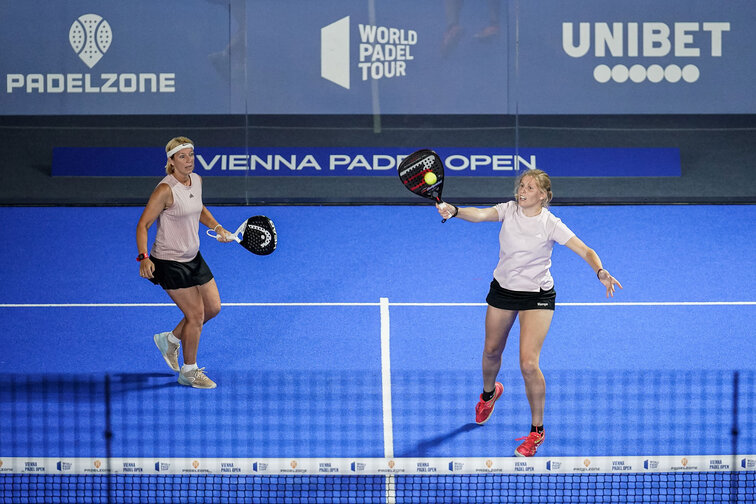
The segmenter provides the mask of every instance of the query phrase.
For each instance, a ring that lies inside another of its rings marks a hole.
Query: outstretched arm
[[[498,221],[498,213],[494,207],[481,208],[469,207],[457,207],[448,203],[435,204],[440,214],[444,219],[448,219],[454,217],[470,222],[494,222]]]
[[[613,297],[615,290],[615,286],[622,288],[621,284],[605,269],[602,266],[601,260],[597,253],[580,240],[577,236],[573,236],[565,245],[585,260],[596,273],[599,280],[606,288],[606,297]]]

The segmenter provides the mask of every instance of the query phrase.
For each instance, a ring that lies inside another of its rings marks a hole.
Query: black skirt
[[[546,310],[555,310],[555,303],[556,293],[553,287],[548,290],[540,289],[540,292],[515,291],[509,290],[501,287],[495,279],[491,283],[490,289],[485,301],[491,306],[501,309],[514,311],[533,310],[541,309]]]
[[[203,285],[214,278],[212,273],[199,252],[190,262],[182,262],[159,259],[150,255],[150,260],[154,263],[155,267],[154,276],[151,280],[154,284],[159,285],[166,290],[170,290]]]

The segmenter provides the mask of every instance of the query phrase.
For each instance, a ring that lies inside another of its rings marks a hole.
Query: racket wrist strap
[[[217,224],[214,228],[213,226],[213,231],[217,233],[217,229],[222,226],[221,224]]]

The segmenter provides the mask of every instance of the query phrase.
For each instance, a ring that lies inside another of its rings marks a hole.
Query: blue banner
[[[435,149],[445,163],[445,176],[514,176],[527,169],[542,169],[556,177],[677,177],[681,175],[680,154],[676,148],[456,148],[443,147]],[[234,148],[198,148],[195,152],[194,172],[202,176],[259,176],[312,177],[345,176],[397,176],[397,167],[400,162],[416,148],[330,148],[326,147]],[[53,150],[52,176],[159,176],[164,173],[165,150],[160,148],[84,148],[58,147]]]
[[[683,2],[579,0],[444,2],[437,0],[185,0],[179,5],[151,0],[107,0],[28,0],[2,2],[0,23],[0,115],[193,114],[756,114],[754,48],[756,44],[756,10],[752,0],[687,0]]]

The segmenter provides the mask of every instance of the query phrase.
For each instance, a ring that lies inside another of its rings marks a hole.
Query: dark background
[[[164,173],[162,160],[156,160],[154,177],[51,177],[52,147],[163,147],[172,136],[187,135],[197,146],[236,147],[313,146],[392,147],[406,145],[429,147],[679,147],[682,177],[616,177],[594,178],[566,177],[553,179],[554,204],[605,204],[756,203],[756,182],[753,175],[756,164],[756,115],[510,116],[242,116],[0,116],[3,156],[0,203],[4,205],[142,205]],[[426,202],[405,190],[398,181],[390,177],[205,177],[205,203],[210,204],[405,204]],[[468,204],[496,202],[510,198],[512,177],[455,177],[446,180],[444,199]]]

